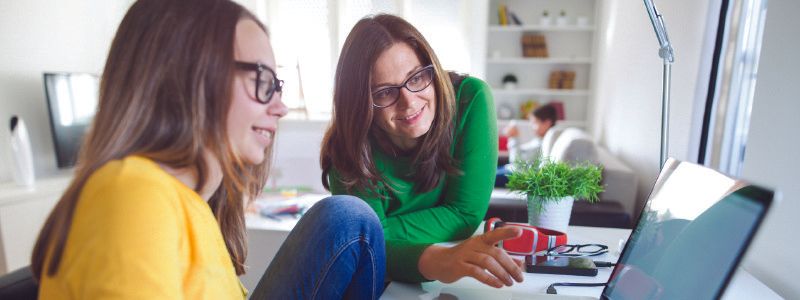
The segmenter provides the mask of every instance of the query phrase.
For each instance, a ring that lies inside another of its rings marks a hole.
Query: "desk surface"
[[[445,284],[437,281],[418,284],[409,284],[393,282],[387,287],[381,299],[435,299],[443,292],[451,294],[455,291],[459,291],[459,299],[478,299],[490,297],[494,299],[524,299],[536,294],[545,294],[546,287],[553,282],[606,282],[610,276],[612,268],[600,268],[597,277],[539,274],[525,273],[525,280],[521,283],[517,283],[510,287],[505,287],[497,289],[487,286],[472,278],[466,277],[450,284]],[[590,242],[608,244],[610,252],[602,256],[597,256],[595,260],[616,262],[619,258],[620,240],[627,239],[631,230],[623,229],[570,226],[567,232],[571,243],[585,243]],[[722,299],[781,299],[778,295],[743,269],[739,268]],[[599,297],[603,287],[558,287],[559,294],[580,296]]]
[[[554,282],[606,282],[610,276],[611,268],[600,268],[597,277],[590,277],[525,273],[525,280],[510,287],[495,289],[484,285],[476,280],[467,277],[450,284],[444,284],[440,282],[429,282],[421,284],[407,284],[396,282],[391,283],[385,291],[381,299],[435,299],[443,291],[451,293],[456,290],[466,290],[477,299],[523,299],[530,295],[545,295],[546,286]],[[570,226],[567,232],[571,243],[602,243],[609,246],[610,253],[594,258],[603,261],[617,261],[621,249],[619,245],[621,240],[626,239],[632,230],[626,229]],[[743,269],[739,268],[728,286],[727,292],[723,295],[723,299],[782,299],[777,294]],[[283,216],[278,220],[267,219],[254,214],[248,214],[246,218],[248,230],[255,239],[255,233],[262,232],[272,232],[280,235],[283,239],[297,222],[296,218],[288,216]],[[567,295],[587,296],[597,298],[602,291],[603,287],[558,287],[558,293]],[[316,194],[310,194],[291,199],[299,203],[312,204],[328,195]],[[276,241],[270,239],[269,244],[275,247],[271,253],[277,251],[277,245],[273,245]],[[266,269],[266,265],[272,257],[270,256],[264,265],[262,269]],[[260,270],[253,274],[260,274],[264,271]],[[260,244],[251,240],[253,245]]]

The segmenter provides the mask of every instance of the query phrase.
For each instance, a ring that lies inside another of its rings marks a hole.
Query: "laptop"
[[[670,158],[665,164],[639,218],[599,299],[716,299],[721,297],[773,201],[774,193],[770,190],[735,179],[713,170],[699,165],[683,162]],[[496,291],[443,288],[438,299],[496,299],[505,297]],[[507,295],[509,299],[597,299],[592,297],[536,294],[544,291],[532,291],[531,295]]]

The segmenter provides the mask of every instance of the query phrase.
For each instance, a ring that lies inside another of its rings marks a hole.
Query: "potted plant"
[[[540,20],[540,25],[543,26],[550,26],[552,22],[548,11],[546,10],[544,10],[542,14],[542,16]]]
[[[556,20],[556,25],[559,26],[566,26],[567,24],[567,20],[566,11],[562,9],[560,12],[559,16]]]
[[[561,161],[554,161],[548,158],[538,158],[532,161],[516,161],[509,177],[508,187],[511,191],[526,196],[528,209],[528,220],[531,225],[561,231],[565,231],[568,225],[572,207],[574,200],[584,200],[592,203],[599,200],[598,194],[604,190],[600,182],[602,177],[601,167],[589,163],[571,164]]]

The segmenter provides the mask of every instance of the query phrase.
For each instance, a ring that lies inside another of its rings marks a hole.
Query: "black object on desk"
[[[556,274],[565,275],[588,276],[597,276],[598,272],[597,268],[591,259],[583,257],[556,257],[536,256],[534,262],[528,255],[526,258],[526,272],[531,273]]]

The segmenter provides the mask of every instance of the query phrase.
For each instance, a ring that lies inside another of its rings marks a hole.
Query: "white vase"
[[[574,198],[570,196],[562,198],[557,201],[548,201],[543,204],[541,212],[537,211],[534,201],[540,201],[538,198],[529,196],[528,199],[528,220],[530,225],[565,232],[569,224]]]
[[[558,16],[556,20],[556,25],[562,27],[567,25],[568,24],[568,20],[566,16]]]
[[[35,178],[33,164],[32,151],[27,129],[22,119],[16,116],[12,116],[10,124],[10,140],[12,160],[12,175],[17,185],[33,189]]]
[[[547,27],[552,25],[552,18],[548,16],[544,16],[540,18],[540,26]]]

